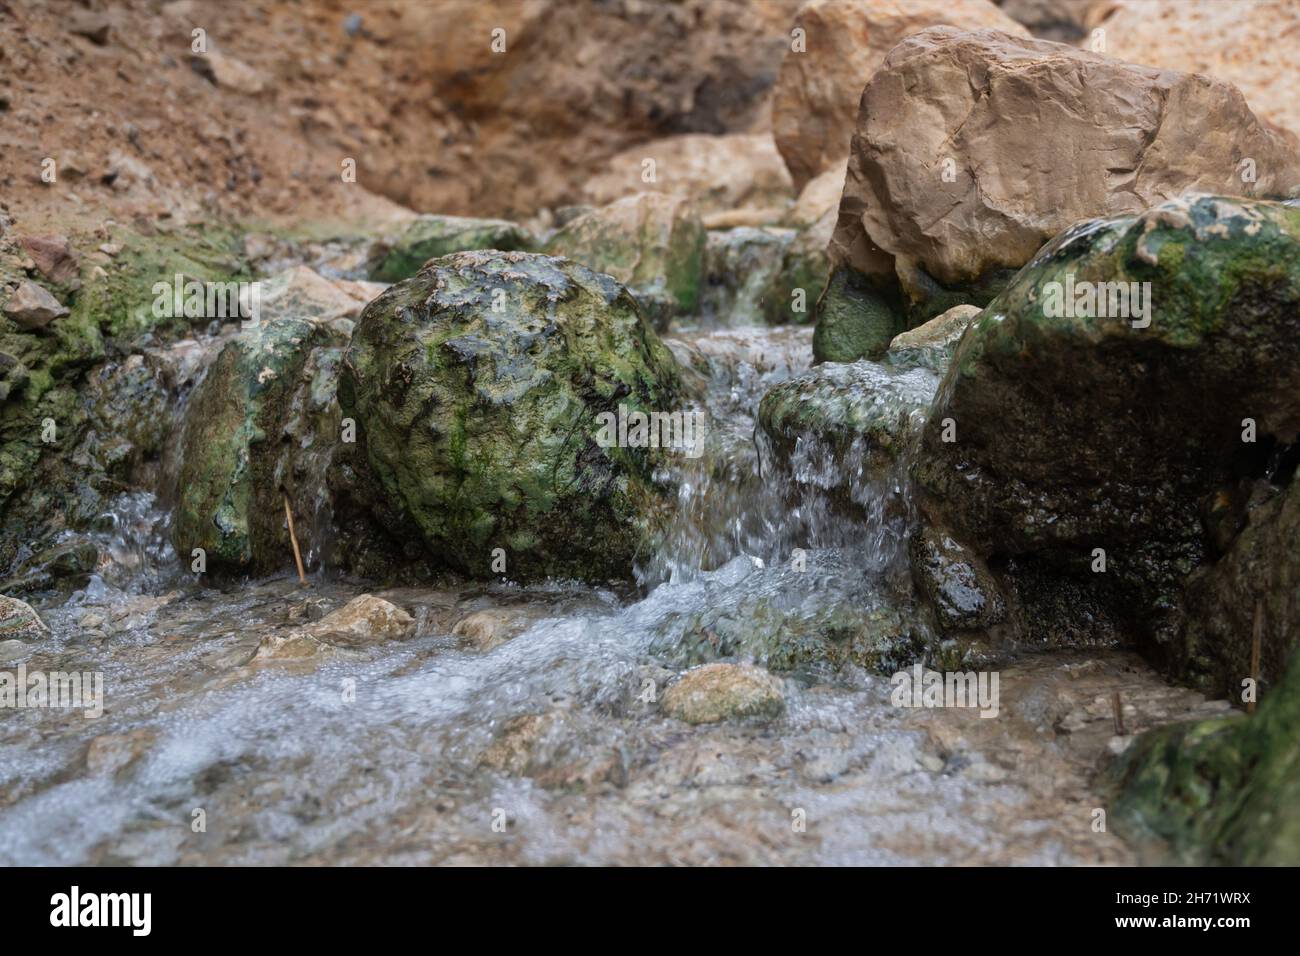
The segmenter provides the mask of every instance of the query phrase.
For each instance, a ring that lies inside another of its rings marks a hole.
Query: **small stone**
[[[76,256],[66,236],[50,235],[48,236],[24,236],[18,242],[28,255],[37,270],[48,280],[57,284],[68,284],[77,277],[78,269]]]
[[[748,664],[716,663],[702,666],[689,671],[665,691],[661,706],[667,715],[692,724],[713,723],[728,719],[751,717],[773,718],[784,710],[783,683],[760,667]]]
[[[30,330],[41,329],[55,319],[68,315],[70,311],[42,286],[28,280],[23,280],[4,306],[5,315],[21,327]]]
[[[415,628],[414,618],[406,611],[383,599],[372,595],[361,595],[306,629],[310,636],[325,643],[343,646],[358,646],[381,641],[405,639],[413,635]]]
[[[88,747],[86,757],[87,770],[92,774],[105,773],[113,773],[135,762],[141,757],[156,738],[154,731],[139,729],[122,734],[108,734],[93,738]]]
[[[0,638],[6,639],[33,640],[49,636],[50,630],[33,608],[25,602],[16,598],[0,596]]]
[[[461,638],[478,650],[485,651],[492,649],[520,633],[527,626],[528,616],[515,609],[501,608],[492,608],[474,612],[461,619],[452,629],[453,635]]]
[[[68,25],[69,32],[86,38],[98,46],[106,46],[110,35],[111,25],[107,16],[101,12],[89,10],[82,10],[75,13],[69,18]]]

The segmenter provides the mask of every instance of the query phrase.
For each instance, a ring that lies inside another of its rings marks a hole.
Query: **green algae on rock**
[[[813,342],[814,359],[818,362],[852,362],[866,358],[879,358],[887,349],[891,340],[906,328],[901,313],[889,303],[873,284],[849,267],[841,266],[832,273],[816,305],[816,324]]]
[[[707,234],[693,205],[678,196],[652,192],[628,196],[574,219],[545,244],[546,254],[568,257],[595,271],[609,275],[626,285],[656,327],[662,331],[674,314],[694,312],[700,301]]]
[[[673,413],[678,407],[680,385],[675,360],[643,319],[627,290],[615,280],[564,259],[535,254],[480,251],[453,255],[432,262],[416,276],[388,290],[365,309],[346,355],[339,395],[346,415],[355,417],[366,464],[390,509],[379,517],[396,539],[424,545],[435,560],[478,578],[502,573],[514,581],[553,575],[602,580],[629,575],[649,517],[663,497],[652,479],[657,450],[600,442],[603,412]],[[494,558],[495,548],[504,552],[504,569]]]
[[[1157,661],[1169,658],[1175,640],[1183,582],[1210,554],[1200,509],[1206,496],[1241,479],[1266,478],[1258,446],[1243,441],[1243,425],[1251,421],[1262,443],[1289,444],[1300,429],[1300,211],[1272,202],[1194,196],[1162,204],[1140,215],[1081,223],[1046,246],[966,333],[947,373],[926,426],[916,474],[927,514],[984,558],[1014,559],[1050,590],[1053,581],[1094,592]]]
[[[527,251],[535,246],[536,240],[526,229],[514,223],[502,220],[439,215],[423,215],[410,223],[401,234],[381,251],[371,271],[371,278],[383,282],[397,282],[414,275],[429,260],[457,252],[478,250]]]
[[[937,376],[925,369],[900,370],[874,362],[859,361],[850,363],[824,363],[776,385],[761,398],[758,416],[760,425],[779,451],[792,452],[796,440],[816,440],[841,449],[857,441],[866,442],[880,466],[898,460],[906,448],[915,444],[938,385]]]
[[[1160,728],[1140,736],[1111,771],[1119,792],[1113,817],[1120,826],[1167,840],[1183,861],[1241,866],[1300,865],[1300,655],[1294,655],[1282,681],[1262,697],[1256,715],[1237,714]]]
[[[327,456],[340,434],[333,388],[343,340],[325,325],[302,319],[283,318],[264,321],[235,335],[224,347],[191,398],[186,415],[172,544],[187,565],[194,549],[204,550],[208,570],[264,573],[287,564],[291,554],[283,500],[287,494],[299,517],[317,518],[325,483],[323,462],[307,467],[315,452]]]

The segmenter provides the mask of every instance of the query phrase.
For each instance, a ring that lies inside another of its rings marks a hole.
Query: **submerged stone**
[[[693,724],[714,723],[730,719],[777,717],[784,709],[783,682],[761,668],[741,663],[713,663],[690,670],[669,687],[664,693],[661,704],[663,712],[669,716]]]

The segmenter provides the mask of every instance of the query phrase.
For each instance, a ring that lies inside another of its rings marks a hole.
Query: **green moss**
[[[905,329],[902,317],[866,279],[847,267],[839,267],[831,276],[817,304],[817,321],[813,341],[814,358],[818,362],[850,362],[883,355],[894,336]]]
[[[1115,817],[1119,826],[1136,834],[1157,836],[1169,842],[1176,855],[1188,862],[1236,865],[1300,865],[1300,656],[1294,657],[1283,683],[1264,696],[1254,716],[1236,715],[1161,728],[1141,736],[1111,771],[1118,790]]]
[[[504,251],[528,250],[536,246],[535,238],[525,229],[508,221],[450,216],[427,215],[414,220],[382,256],[372,270],[372,278],[386,282],[397,282],[416,274],[425,263],[431,259],[462,251],[493,249]]]
[[[678,406],[680,389],[674,360],[642,318],[626,290],[616,282],[563,259],[520,253],[476,252],[445,257],[368,305],[354,333],[340,390],[344,413],[358,419],[370,473],[391,510],[377,514],[399,540],[420,542],[436,560],[473,576],[491,576],[492,548],[505,548],[509,577],[571,576],[598,579],[627,574],[645,533],[646,503],[660,497],[651,479],[656,455],[649,449],[599,446],[600,412],[670,412]]]

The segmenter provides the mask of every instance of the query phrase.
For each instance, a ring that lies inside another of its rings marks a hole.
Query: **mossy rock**
[[[546,254],[568,257],[595,271],[610,275],[626,286],[661,331],[673,315],[692,313],[699,307],[703,277],[706,232],[693,205],[677,196],[652,191],[628,196],[574,219],[545,244]]]
[[[1080,224],[1046,246],[968,330],[951,362],[925,430],[916,473],[926,513],[983,557],[1023,560],[1097,593],[1101,602],[1125,610],[1124,636],[1137,640],[1160,663],[1175,657],[1183,581],[1213,555],[1202,504],[1224,486],[1266,478],[1269,467],[1261,448],[1289,445],[1300,432],[1300,211],[1272,202],[1192,196],[1133,215]],[[1243,443],[1243,421],[1254,421],[1259,442]],[[1103,289],[1104,311],[1081,296]],[[1105,574],[1092,567],[1098,547],[1105,552]],[[1135,293],[1125,315],[1118,290]],[[1070,289],[1083,309],[1062,307]],[[1137,308],[1149,290],[1149,310]]]
[[[306,467],[313,455],[326,455],[340,437],[334,389],[343,342],[326,325],[302,319],[283,318],[264,321],[235,335],[223,348],[187,405],[172,542],[187,565],[194,549],[204,549],[208,572],[265,573],[293,562],[284,509],[286,495],[294,511],[301,543],[310,547],[322,502],[327,463]]]
[[[119,492],[141,461],[158,453],[168,419],[168,397],[145,368],[131,364],[131,353],[165,343],[190,332],[196,321],[155,308],[157,283],[172,283],[178,273],[184,280],[229,282],[247,278],[237,232],[225,228],[187,229],[149,235],[119,226],[110,237],[119,250],[112,258],[99,253],[83,255],[80,279],[61,292],[71,311],[36,335],[0,318],[0,354],[14,361],[0,360],[5,385],[0,396],[0,572],[16,568],[69,529],[83,530],[102,513],[107,498]],[[104,241],[98,236],[76,240],[83,253]]]
[[[345,414],[356,418],[366,464],[391,511],[378,517],[396,538],[424,545],[435,560],[476,578],[493,576],[494,548],[505,551],[505,575],[515,580],[554,576],[602,580],[629,575],[649,518],[666,500],[651,478],[658,452],[653,448],[602,447],[600,413],[674,411],[681,388],[674,358],[643,319],[627,290],[618,282],[565,259],[526,253],[470,252],[436,259],[414,277],[390,289],[365,308],[347,352],[339,391]]]
[[[534,248],[536,240],[528,230],[514,223],[503,220],[437,215],[424,215],[415,220],[386,248],[382,250],[370,271],[373,279],[384,282],[397,282],[416,274],[429,260],[457,252],[478,250],[525,251]]]
[[[1239,866],[1300,865],[1300,655],[1294,655],[1283,680],[1262,697],[1255,715],[1235,714],[1192,723],[1177,724],[1147,732],[1134,742],[1111,771],[1118,793],[1113,816],[1121,832],[1163,838],[1181,861]]]
[[[826,287],[831,270],[827,247],[833,232],[837,210],[833,207],[815,223],[799,231],[786,246],[781,265],[764,300],[766,320],[772,324],[788,324],[807,325],[814,322],[817,312],[817,305]]]
[[[882,356],[894,337],[906,329],[902,315],[871,282],[849,267],[839,267],[831,275],[821,296],[817,302],[813,349],[815,362],[850,362]]]

